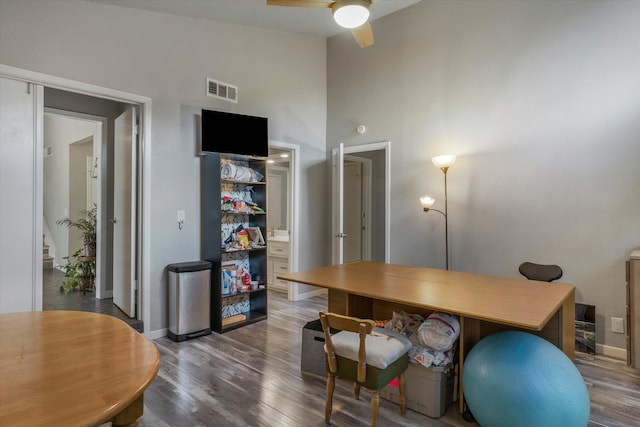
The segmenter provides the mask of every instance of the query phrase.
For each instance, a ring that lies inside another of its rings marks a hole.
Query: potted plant
[[[83,249],[78,249],[70,256],[63,257],[63,259],[67,260],[67,264],[62,267],[64,270],[64,276],[66,279],[60,287],[60,291],[70,291],[78,288],[84,290],[92,290],[95,276],[95,261],[80,260]]]
[[[69,218],[65,218],[56,222],[59,225],[65,226],[70,228],[73,227],[77,229],[82,233],[84,242],[84,256],[89,257],[96,257],[97,223],[97,205],[94,203],[92,210],[83,210],[79,212],[81,217],[77,220],[72,220]]]

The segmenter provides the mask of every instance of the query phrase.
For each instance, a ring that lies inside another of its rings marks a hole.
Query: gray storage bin
[[[445,413],[448,406],[457,399],[456,380],[455,367],[451,363],[442,367],[435,366],[427,367],[414,363],[410,363],[405,374],[405,399],[407,408],[433,418],[441,417]],[[399,391],[396,385],[389,384],[380,391],[380,397],[395,403],[399,403]]]
[[[189,262],[172,264],[167,266],[169,277],[169,326],[167,336],[171,339],[178,342],[188,339],[210,334],[210,283],[211,263],[206,261]]]
[[[306,323],[303,329],[301,357],[301,372],[324,376],[327,376],[326,355],[324,350],[325,338],[320,319]],[[331,334],[337,333],[337,330],[331,329]]]

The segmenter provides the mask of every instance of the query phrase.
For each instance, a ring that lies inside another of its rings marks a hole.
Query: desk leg
[[[112,419],[112,427],[137,427],[142,416],[144,407],[143,400],[143,393],[139,397],[126,408]]]
[[[575,361],[575,288],[568,297],[563,302],[562,308],[560,310],[560,326],[561,330],[560,345],[561,349],[570,360]]]
[[[329,289],[328,298],[328,308],[330,312],[344,315],[357,317],[365,319],[372,319],[372,299],[367,297],[346,293],[347,292]]]

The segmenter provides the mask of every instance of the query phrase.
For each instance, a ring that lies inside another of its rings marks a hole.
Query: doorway
[[[42,311],[43,282],[42,277],[43,244],[42,205],[43,194],[42,165],[43,158],[42,125],[44,113],[44,90],[55,90],[61,92],[67,99],[74,96],[85,96],[95,101],[109,101],[138,106],[140,153],[138,160],[137,180],[139,189],[136,201],[138,215],[136,221],[138,246],[136,250],[137,294],[137,316],[145,324],[151,324],[151,292],[150,241],[140,236],[150,234],[150,211],[151,199],[149,190],[151,177],[150,164],[151,137],[147,125],[151,123],[151,98],[143,96],[10,66],[0,64],[0,83],[3,87],[2,105],[12,112],[13,122],[2,120],[1,130],[18,129],[15,139],[23,141],[18,152],[10,158],[17,161],[15,168],[23,173],[13,173],[24,181],[21,192],[6,191],[3,184],[2,200],[13,207],[13,211],[2,210],[15,233],[4,233],[9,229],[3,228],[3,236],[23,235],[20,244],[11,244],[12,256],[3,257],[3,265],[10,263],[24,267],[3,272],[0,286],[5,292],[5,279],[20,280],[25,284],[20,291],[7,293],[12,298],[3,298],[1,306],[13,309]],[[161,332],[148,331],[144,334],[153,339],[159,337]],[[49,105],[49,107],[72,110],[61,105]],[[5,168],[3,163],[3,172],[11,172],[11,168]],[[3,119],[9,119],[4,113]],[[9,245],[2,245],[5,250]]]
[[[343,220],[344,234],[349,237],[344,239],[343,256],[344,263],[366,260],[371,260],[372,218],[371,205],[372,193],[371,176],[372,160],[367,158],[353,155],[344,155],[343,199],[344,213]]]
[[[92,98],[89,104],[86,97],[45,88],[45,114],[43,124],[44,157],[43,162],[43,201],[44,247],[52,253],[52,265],[43,265],[43,308],[94,311],[112,315],[126,321],[137,329],[142,330],[135,291],[138,268],[137,250],[138,146],[134,124],[138,122],[135,107],[128,104]],[[95,260],[95,283],[91,292],[68,291],[63,293],[59,285],[70,280],[65,277],[65,264],[76,260],[72,255],[83,245],[80,234],[73,228],[61,227],[55,223],[62,218],[78,219],[81,212],[91,210],[95,203],[97,210],[97,252]],[[100,112],[100,116],[76,112],[83,109],[83,105],[89,105],[86,109]],[[64,106],[67,110],[48,108],[48,105]]]
[[[278,273],[291,272],[297,272],[299,268],[298,264],[299,256],[298,252],[300,235],[299,230],[299,214],[301,157],[299,145],[279,141],[269,140],[269,155],[267,167],[267,209],[269,213],[267,234],[268,268],[268,281],[275,282]],[[280,281],[275,286],[286,293],[289,301],[296,301],[309,298],[325,292],[300,284]],[[277,205],[275,209],[275,216],[271,217],[272,208],[273,204]],[[286,260],[277,256],[282,253],[286,254]],[[269,177],[273,177],[274,181],[270,183]],[[281,248],[284,252],[276,251]]]
[[[332,151],[332,198],[333,213],[332,217],[333,255],[333,264],[338,264],[360,260],[369,260],[383,262],[390,262],[390,141],[379,142],[346,147],[342,144]]]

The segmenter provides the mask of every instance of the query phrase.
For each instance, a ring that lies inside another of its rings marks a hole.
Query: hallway
[[[113,299],[97,299],[92,291],[83,295],[82,291],[75,290],[68,292],[62,292],[58,289],[65,279],[63,271],[53,268],[43,269],[43,310],[61,310],[84,311],[107,314],[120,319],[127,323],[139,332],[143,332],[143,321],[130,318],[121,311],[117,306],[113,304]]]

